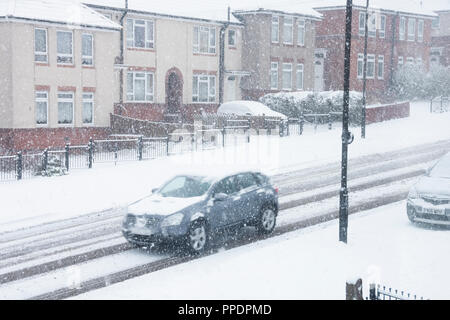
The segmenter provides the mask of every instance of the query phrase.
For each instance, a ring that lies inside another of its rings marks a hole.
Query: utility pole
[[[369,0],[367,0],[366,4],[365,23],[365,34],[364,53],[363,74],[363,92],[362,105],[363,103],[362,109],[361,130],[361,138],[365,139],[366,131],[366,93],[367,71],[367,62],[368,32],[368,28],[369,6]]]
[[[340,203],[339,216],[339,241],[347,243],[348,215],[348,198],[347,177],[348,155],[348,145],[353,142],[353,135],[348,131],[349,113],[349,100],[350,78],[351,47],[352,17],[352,0],[347,0],[346,13],[346,23],[345,46],[344,71],[344,86],[343,109],[342,141],[342,153],[341,176]]]

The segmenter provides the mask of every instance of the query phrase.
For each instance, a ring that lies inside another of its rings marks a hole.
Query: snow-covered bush
[[[283,92],[272,94],[268,94],[260,98],[261,102],[268,106],[273,110],[284,114],[290,117],[294,117],[296,118],[303,114],[327,114],[330,112],[342,112],[343,106],[343,91],[329,91],[319,92],[304,91],[300,92]],[[360,124],[362,105],[362,94],[358,92],[352,91],[350,93],[350,102],[349,107],[350,123],[355,124]]]
[[[66,175],[67,171],[64,165],[62,160],[55,156],[50,154],[48,157],[47,165],[45,169],[44,164],[42,166],[38,172],[37,175],[46,176],[48,177],[57,175],[61,176],[62,175]]]
[[[427,74],[422,67],[414,64],[407,64],[395,71],[393,81],[393,88],[392,86],[393,95],[398,99],[412,99],[416,98],[423,99],[430,99],[439,96],[450,96],[450,70],[441,66],[432,66]]]

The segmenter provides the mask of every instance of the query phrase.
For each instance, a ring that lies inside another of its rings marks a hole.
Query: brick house
[[[425,11],[420,9],[409,12],[395,11],[395,4],[391,6],[385,2],[387,7],[369,8],[369,26],[375,26],[369,28],[368,45],[367,76],[367,94],[369,102],[379,101],[383,103],[386,98],[386,93],[392,83],[393,74],[399,65],[406,63],[420,64],[428,71],[431,42],[431,25],[435,16],[432,12],[420,13]],[[342,90],[343,84],[345,29],[345,16],[346,10],[345,1],[335,1],[334,4],[342,2],[342,5],[325,6],[315,9],[323,15],[323,20],[317,23],[316,34],[316,54],[318,58],[322,57],[324,61],[323,77],[325,90]],[[359,5],[366,1],[356,1],[353,7],[351,57],[350,90],[362,91],[363,82],[364,35],[365,31],[365,6]]]
[[[84,5],[63,3],[55,0],[38,1],[20,0],[2,0],[0,7],[0,59],[2,66],[0,77],[0,149],[13,150],[41,149],[51,146],[61,146],[70,141],[72,144],[85,143],[91,136],[96,138],[107,136],[109,131],[109,115],[113,110],[115,95],[112,90],[115,76],[113,66],[118,45],[120,25],[109,20]]]
[[[430,62],[447,67],[450,66],[450,10],[441,10],[436,12],[439,16],[433,20],[432,31],[432,44]]]
[[[244,69],[250,72],[250,76],[243,80],[243,98],[255,101],[265,94],[282,91],[314,90],[314,63],[315,35],[315,25],[320,19],[320,14],[313,10],[304,11],[300,10],[296,11],[295,5],[285,11],[281,11],[273,9],[263,9],[234,11],[233,14],[245,25],[243,38],[242,63]]]

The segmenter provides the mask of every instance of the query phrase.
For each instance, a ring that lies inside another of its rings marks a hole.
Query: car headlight
[[[409,192],[408,197],[408,199],[415,199],[419,198],[419,195],[416,188],[414,187],[412,187]]]
[[[172,215],[171,215],[164,219],[161,223],[161,227],[165,227],[172,226],[180,225],[184,217],[185,216],[181,213],[177,213]]]

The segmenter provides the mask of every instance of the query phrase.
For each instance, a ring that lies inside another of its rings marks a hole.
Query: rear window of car
[[[257,181],[258,185],[263,185],[270,184],[270,179],[266,176],[260,173],[254,173],[254,175]]]
[[[245,189],[255,185],[258,184],[256,179],[255,176],[250,173],[245,173],[243,174],[238,174],[237,177],[237,186],[239,190]]]

